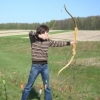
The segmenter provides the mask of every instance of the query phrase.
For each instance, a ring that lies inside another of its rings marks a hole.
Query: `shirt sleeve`
[[[69,46],[70,45],[70,41],[59,41],[49,40],[49,46],[52,47],[58,47]]]

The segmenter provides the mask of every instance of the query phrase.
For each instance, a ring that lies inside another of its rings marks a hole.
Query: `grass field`
[[[70,66],[63,71],[58,78],[57,73],[64,65],[68,64],[67,63],[71,57],[71,47],[54,48],[50,48],[49,51],[49,62],[50,76],[51,80],[50,80],[53,98],[53,100],[100,100],[100,42],[96,41],[93,42],[89,41],[91,42],[86,41],[88,42],[78,42],[77,45],[77,50],[76,48],[77,53],[74,60],[73,61]],[[21,38],[26,36],[28,35],[19,35],[21,36],[16,36],[0,37],[0,100],[6,100],[5,98],[5,94],[4,85],[2,81],[3,80],[2,77],[6,80],[6,85],[8,100],[20,100],[20,99],[22,92],[20,88],[20,82],[21,80],[26,84],[30,69],[31,63],[30,40],[26,38]],[[41,77],[39,76],[36,81],[34,85],[34,89],[35,87],[37,94],[39,90],[39,86],[42,84]],[[44,94],[42,94],[41,99],[41,100],[45,100],[43,98]],[[38,100],[40,99],[33,98],[29,100]],[[36,94],[32,97],[36,97],[38,95]],[[32,94],[30,94],[29,97],[31,98]]]

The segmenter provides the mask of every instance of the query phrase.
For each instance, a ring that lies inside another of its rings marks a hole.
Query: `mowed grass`
[[[70,46],[63,47],[49,48],[49,58],[50,80],[51,88],[52,92],[53,100],[100,100],[100,42],[96,41],[94,42],[78,42],[77,44],[76,55],[73,61],[70,66],[65,69],[59,76],[57,74],[59,70],[67,64],[70,59],[72,55],[71,54],[72,47]],[[21,38],[27,36],[25,35],[19,35],[21,36],[16,36],[0,37],[0,100],[5,100],[5,93],[4,86],[3,81],[2,83],[3,77],[6,81],[6,85],[8,100],[20,100],[22,92],[20,88],[20,81],[23,81],[25,85],[27,82],[28,77],[31,65],[31,55],[30,42],[28,38]],[[37,93],[39,92],[39,87],[42,83],[41,76],[39,76],[35,82],[34,87],[35,88]],[[37,96],[36,95],[30,100],[37,100],[39,99],[33,98]],[[41,97],[41,100],[43,100],[44,92]]]

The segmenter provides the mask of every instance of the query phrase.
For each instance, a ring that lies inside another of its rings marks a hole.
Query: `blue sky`
[[[0,0],[0,23],[17,23],[15,22],[20,23],[33,23],[37,22],[41,23],[53,20],[59,20],[69,18],[71,17],[65,12],[63,5],[64,7],[64,3],[65,4],[68,11],[75,17],[84,17],[100,15],[100,9],[99,11],[100,5],[100,0]]]

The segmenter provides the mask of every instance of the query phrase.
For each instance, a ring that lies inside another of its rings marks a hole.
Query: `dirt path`
[[[100,41],[100,31],[96,31],[84,30],[79,30],[78,33],[77,40],[80,41]],[[49,36],[53,39],[56,39],[59,40],[57,39],[62,40],[73,40],[74,34],[74,32],[65,32],[67,33],[54,34]],[[10,30],[8,31],[0,31],[0,37],[6,36],[17,35],[23,35],[28,34],[28,33],[30,30],[25,31],[27,30]]]

